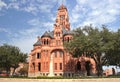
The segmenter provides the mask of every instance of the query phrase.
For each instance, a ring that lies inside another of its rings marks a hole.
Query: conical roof
[[[57,9],[59,10],[63,9],[67,9],[63,4]]]

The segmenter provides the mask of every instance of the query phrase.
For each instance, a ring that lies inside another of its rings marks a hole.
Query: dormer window
[[[72,39],[72,37],[64,37],[64,41],[66,42],[70,42]]]
[[[68,36],[67,38],[67,42],[71,41],[70,40]]]
[[[42,43],[43,41],[43,45],[49,45],[50,43],[51,42],[47,39],[43,39]]]

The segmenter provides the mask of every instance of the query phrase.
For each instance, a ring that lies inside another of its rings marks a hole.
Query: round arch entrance
[[[64,54],[64,51],[61,49],[56,49],[51,51],[51,55],[53,55],[54,60],[56,58],[60,58],[58,59],[63,58]]]
[[[81,57],[79,58],[79,65],[78,65],[77,66],[78,70],[77,68],[78,71],[79,67],[80,64],[80,70],[85,73],[82,74],[87,73],[85,75],[89,76],[90,75],[96,74],[96,64],[93,58],[82,56],[84,57]],[[78,62],[77,61],[77,63],[78,63]]]

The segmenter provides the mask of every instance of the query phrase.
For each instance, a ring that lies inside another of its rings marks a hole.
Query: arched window
[[[60,54],[61,59],[63,56],[63,52],[62,51],[59,52]]]
[[[56,66],[54,67],[56,71],[57,69],[57,63],[53,64]]]
[[[41,58],[41,54],[39,53],[37,53],[37,59]]]
[[[44,46],[46,44],[46,40],[44,38]]]
[[[55,58],[57,58],[57,51],[55,51],[54,54],[55,54]]]
[[[69,42],[70,42],[71,38],[67,36],[68,37],[64,37],[64,41]]]
[[[67,42],[69,42],[69,37],[67,37]]]
[[[45,39],[41,42],[45,45],[49,45],[49,39]]]
[[[47,45],[47,40],[45,38],[45,45]]]
[[[41,63],[38,63],[38,71],[41,71]]]
[[[32,63],[33,68],[35,71],[35,63]]]
[[[47,46],[48,44],[48,38],[47,40]]]
[[[60,70],[62,70],[62,63],[58,64],[60,65],[59,68],[60,66]]]
[[[79,60],[76,65],[77,66],[77,70],[80,71],[81,69],[81,65]]]

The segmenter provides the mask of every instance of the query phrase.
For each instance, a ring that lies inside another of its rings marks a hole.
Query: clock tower
[[[58,9],[56,20],[55,27],[58,27],[63,28],[67,30],[70,30],[70,26],[68,13],[67,8],[62,4]]]
[[[54,37],[56,41],[55,41],[58,47],[59,46],[63,46],[63,41],[64,37],[63,39],[64,33],[66,31],[70,31],[70,26],[68,13],[67,9],[63,4],[58,8],[57,15],[54,26]],[[72,37],[71,35],[70,38]]]

